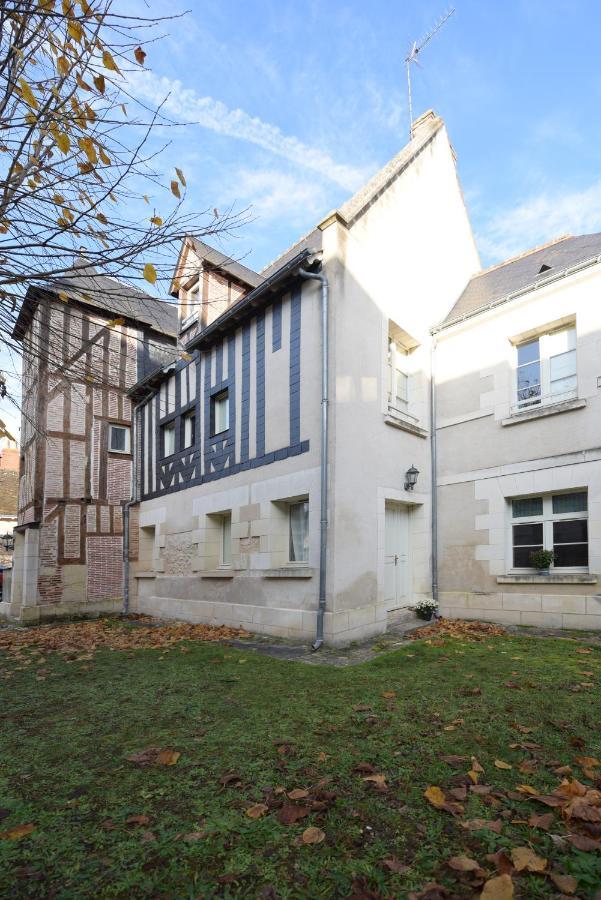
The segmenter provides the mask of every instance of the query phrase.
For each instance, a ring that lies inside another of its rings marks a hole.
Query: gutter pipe
[[[430,393],[431,472],[431,535],[432,557],[432,597],[438,604],[438,505],[437,482],[437,450],[436,411],[436,335],[432,337],[431,356]]]
[[[322,647],[324,640],[324,616],[326,608],[327,528],[328,498],[328,424],[329,405],[328,390],[328,361],[329,353],[328,318],[329,285],[327,277],[320,273],[301,268],[297,270],[301,278],[320,281],[321,287],[322,352],[322,383],[321,416],[320,509],[320,553],[319,576],[319,598],[316,629],[316,639],[311,648],[316,651]]]
[[[129,612],[129,573],[130,569],[129,562],[130,531],[129,527],[130,521],[130,509],[138,503],[137,490],[138,485],[137,472],[137,426],[138,412],[147,399],[144,399],[134,406],[132,413],[131,449],[132,453],[131,488],[131,499],[125,504],[123,518],[123,602],[122,613],[126,616]]]

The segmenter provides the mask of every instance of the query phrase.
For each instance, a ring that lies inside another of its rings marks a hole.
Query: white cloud
[[[295,227],[308,227],[307,222],[315,221],[329,210],[328,191],[314,179],[299,177],[297,175],[272,169],[248,170],[242,169],[230,174],[224,182],[230,184],[231,188],[223,192],[221,201],[224,206],[234,202],[238,205],[251,207],[250,214],[259,220],[259,225],[279,220],[283,220]]]
[[[167,97],[162,110],[179,121],[197,123],[213,132],[249,142],[314,172],[348,190],[355,190],[365,179],[365,173],[355,167],[336,163],[329,154],[305,144],[295,137],[285,135],[278,127],[251,116],[242,109],[230,109],[222,102],[211,97],[201,97],[193,89],[185,88],[179,81],[157,76],[149,71],[131,73],[128,77],[130,90],[137,97],[157,105]]]
[[[497,261],[507,258],[566,233],[576,234],[601,231],[601,180],[580,191],[546,191],[532,196],[517,206],[498,212],[477,231],[478,243],[484,257]]]

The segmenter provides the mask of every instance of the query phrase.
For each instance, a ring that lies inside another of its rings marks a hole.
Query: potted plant
[[[530,559],[533,566],[538,570],[539,574],[549,574],[549,568],[555,559],[555,555],[554,551],[541,549],[532,552],[530,555]]]
[[[437,609],[437,602],[433,599],[422,599],[415,605],[414,610],[418,617],[429,622],[433,617]]]

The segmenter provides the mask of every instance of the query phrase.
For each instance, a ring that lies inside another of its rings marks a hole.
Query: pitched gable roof
[[[178,315],[177,304],[170,301],[159,300],[136,287],[101,272],[80,256],[64,276],[47,285],[39,285],[40,290],[58,295],[59,291],[65,291],[70,298],[86,305],[136,321],[166,335],[176,337],[178,327]],[[36,304],[35,289],[30,288],[19,314],[13,333],[16,338],[22,338],[26,330]]]
[[[474,275],[470,280],[461,295],[440,326],[443,328],[458,320],[475,314],[513,294],[536,288],[540,284],[571,267],[601,256],[601,233],[562,237]]]

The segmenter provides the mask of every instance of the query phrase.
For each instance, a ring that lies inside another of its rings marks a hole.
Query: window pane
[[[308,501],[303,501],[299,503],[291,504],[289,510],[289,524],[290,528],[289,539],[289,558],[291,562],[304,562],[308,561],[308,516],[309,506]]]
[[[229,401],[227,390],[214,396],[211,401],[212,405],[213,421],[213,434],[218,434],[228,430],[229,426]]]
[[[169,456],[175,452],[175,428],[173,424],[163,426],[163,452],[164,456]]]
[[[194,444],[195,437],[195,415],[189,414],[183,418],[183,447],[187,448]]]
[[[529,524],[513,525],[513,542],[514,546],[529,545],[538,545],[542,546],[543,542],[543,527],[542,523],[533,523]]]
[[[537,338],[536,340],[522,344],[517,347],[518,355],[518,366],[522,366],[524,364],[539,360],[539,341]]]
[[[397,369],[396,372],[396,399],[406,403],[407,401],[407,387],[408,379],[405,373]]]
[[[541,497],[535,497],[531,498],[512,499],[512,514],[514,518],[542,516],[543,510],[543,501]]]
[[[575,520],[557,521],[553,523],[553,536],[554,544],[560,544],[586,542],[588,539],[588,521],[584,519]]]
[[[587,511],[587,491],[582,492],[578,492],[555,495],[552,498],[552,508],[554,514]]]
[[[544,340],[545,342],[546,352],[549,356],[553,356],[564,353],[568,351],[575,350],[576,346],[576,329],[573,327],[554,332],[545,336]]]
[[[576,376],[571,376],[566,378],[552,381],[550,386],[551,390],[551,394],[557,395],[574,391],[577,386],[577,380]]]
[[[222,541],[221,564],[224,565],[231,565],[231,516],[228,515],[223,517],[222,522]]]
[[[562,354],[550,357],[550,377],[552,381],[576,375],[576,351],[574,350]]]
[[[517,371],[517,377],[518,391],[532,389],[540,385],[540,364],[537,362],[524,365],[519,367]]]
[[[565,567],[584,567],[588,566],[588,544],[583,543],[581,544],[569,544],[554,546],[555,557],[554,562],[554,567],[558,568]]]
[[[113,426],[111,426],[111,436],[110,449],[119,452],[126,452],[126,429]]]
[[[519,547],[514,547],[513,552],[513,568],[532,568],[533,566],[530,556],[536,550],[542,549],[542,545],[537,546]]]

